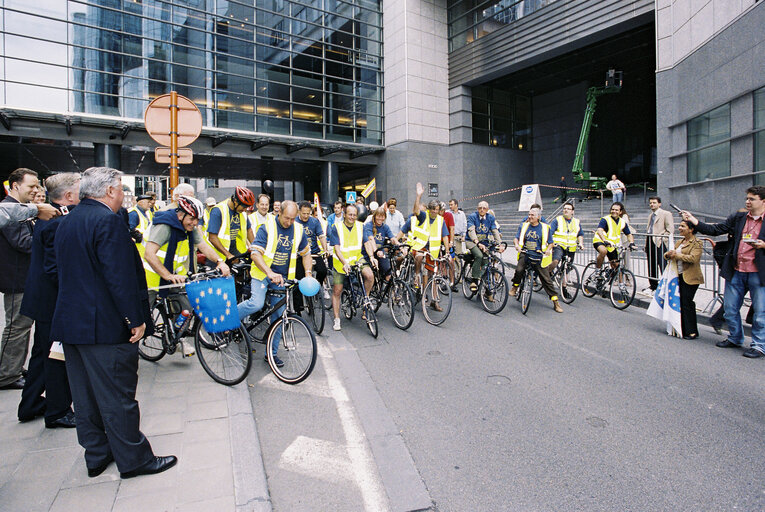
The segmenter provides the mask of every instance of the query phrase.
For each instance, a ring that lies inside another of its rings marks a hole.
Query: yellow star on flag
[[[217,324],[217,318],[213,318],[213,324]]]
[[[205,293],[203,289],[201,292],[200,290],[200,297],[204,297],[205,295]]]
[[[223,295],[223,299],[226,300],[227,300],[228,296],[227,298],[227,293],[224,293]]]
[[[213,289],[211,286],[208,290],[208,293],[212,294],[213,293]]]
[[[222,293],[221,287],[220,289],[219,287],[216,291],[216,294],[220,296]]]

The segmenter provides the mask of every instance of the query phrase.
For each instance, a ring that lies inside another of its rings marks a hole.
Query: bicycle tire
[[[347,320],[351,320],[353,317],[355,312],[352,304],[350,292],[346,289],[343,289],[341,297],[341,302],[340,307],[342,311],[344,316]]]
[[[452,305],[451,290],[448,281],[439,276],[434,276],[432,280],[427,285],[423,291],[423,296],[421,301],[423,313],[427,322],[433,325],[440,325],[448,318]],[[435,303],[440,307],[441,311],[435,310],[431,305]]]
[[[481,288],[479,291],[481,302],[484,310],[491,314],[497,314],[503,310],[507,303],[509,292],[509,286],[506,277],[500,272],[494,268],[490,268],[484,276],[481,283]],[[493,300],[489,300],[488,294],[491,294]]]
[[[365,323],[367,324],[367,328],[375,339],[378,337],[379,333],[378,321],[376,315],[374,305],[368,301],[363,307],[365,319]]]
[[[242,326],[232,330],[219,333],[210,333],[205,330],[202,322],[198,322],[195,332],[195,345],[197,357],[206,373],[218,383],[230,386],[240,383],[248,374],[252,364],[252,351],[248,335]],[[206,342],[201,342],[204,337]]]
[[[400,329],[405,330],[409,328],[412,324],[414,319],[415,303],[414,294],[408,284],[401,280],[396,279],[389,290],[388,303],[389,309],[395,325]]]
[[[323,301],[320,296],[317,294],[308,298],[309,307],[308,311],[311,318],[313,328],[316,334],[321,334],[325,325],[326,311],[324,307]]]
[[[462,274],[464,263],[463,259],[459,257],[455,257],[453,260],[455,271],[454,269],[455,283],[454,281],[455,287],[461,283],[463,276]]]
[[[297,384],[305,380],[312,372],[316,363],[317,353],[316,339],[313,331],[303,319],[296,315],[289,313],[286,317],[287,326],[282,330],[282,325],[285,321],[285,317],[281,317],[273,323],[267,335],[266,354],[268,363],[273,373],[279,380],[288,384]],[[283,335],[276,355],[284,362],[283,368],[279,368],[274,360],[273,346],[275,333],[281,330]]]
[[[585,267],[581,276],[581,290],[584,296],[589,297],[595,296],[599,290],[597,285],[596,274],[599,270],[595,267],[595,262],[590,262]]]
[[[162,308],[155,306],[151,312],[152,321],[154,325],[154,333],[139,340],[138,345],[138,355],[145,360],[153,362],[159,361],[167,352],[166,346],[168,342],[167,338],[170,329],[168,316]]]
[[[558,275],[558,285],[560,298],[564,303],[569,304],[575,300],[578,294],[580,286],[579,275],[578,269],[571,263],[565,263],[561,271]]]
[[[470,288],[470,280],[468,277],[468,272],[472,273],[471,269],[472,265],[465,265],[463,268],[463,273],[464,275],[462,281],[462,294],[466,299],[471,300],[476,295],[477,291],[473,292]]]
[[[624,269],[620,266],[613,275],[610,282],[609,296],[611,303],[616,309],[623,310],[630,306],[634,298],[636,291],[636,284],[634,275],[631,271]]]
[[[522,288],[520,291],[521,298],[520,296],[521,308],[522,314],[526,314],[529,308],[532,294],[533,290],[533,279],[529,274],[528,270],[523,281]]]
[[[327,276],[322,283],[321,289],[319,292],[322,296],[322,301],[326,310],[332,310],[332,304],[333,286],[331,280],[331,270]]]
[[[538,275],[535,278],[533,287],[533,291],[535,292],[539,292],[541,291],[543,287],[542,282]]]

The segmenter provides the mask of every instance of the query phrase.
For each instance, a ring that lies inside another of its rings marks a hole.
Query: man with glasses
[[[470,288],[473,293],[478,290],[478,281],[481,277],[483,266],[488,263],[489,257],[485,243],[488,239],[490,233],[497,243],[501,243],[501,236],[494,216],[489,213],[489,204],[485,201],[478,202],[477,212],[472,213],[467,219],[467,229],[468,239],[466,244],[474,259],[472,266],[472,272],[470,280]]]
[[[743,347],[744,338],[743,329],[740,311],[744,297],[748,291],[752,301],[753,314],[751,347],[743,353],[743,357],[758,358],[765,356],[765,271],[765,226],[763,226],[763,215],[765,211],[765,186],[754,186],[747,189],[745,203],[746,211],[733,213],[722,223],[708,224],[700,221],[687,211],[680,212],[684,221],[692,223],[698,232],[710,236],[726,234],[733,237],[733,243],[731,248],[725,255],[719,272],[726,281],[724,295],[725,319],[728,325],[730,333],[727,339],[715,344],[721,348]]]

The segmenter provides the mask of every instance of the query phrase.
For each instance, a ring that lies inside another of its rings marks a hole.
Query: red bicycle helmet
[[[204,207],[200,201],[195,198],[181,195],[177,199],[178,205],[177,209],[186,213],[194,218],[199,219],[203,217]]]
[[[254,205],[255,201],[254,193],[245,187],[237,186],[232,198],[233,199],[243,205],[248,207]]]

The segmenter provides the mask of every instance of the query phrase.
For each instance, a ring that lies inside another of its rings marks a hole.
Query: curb
[[[272,507],[262,455],[258,433],[246,378],[242,383],[227,388],[227,399],[229,414],[229,432],[230,438],[235,502],[237,512],[272,512]]]

